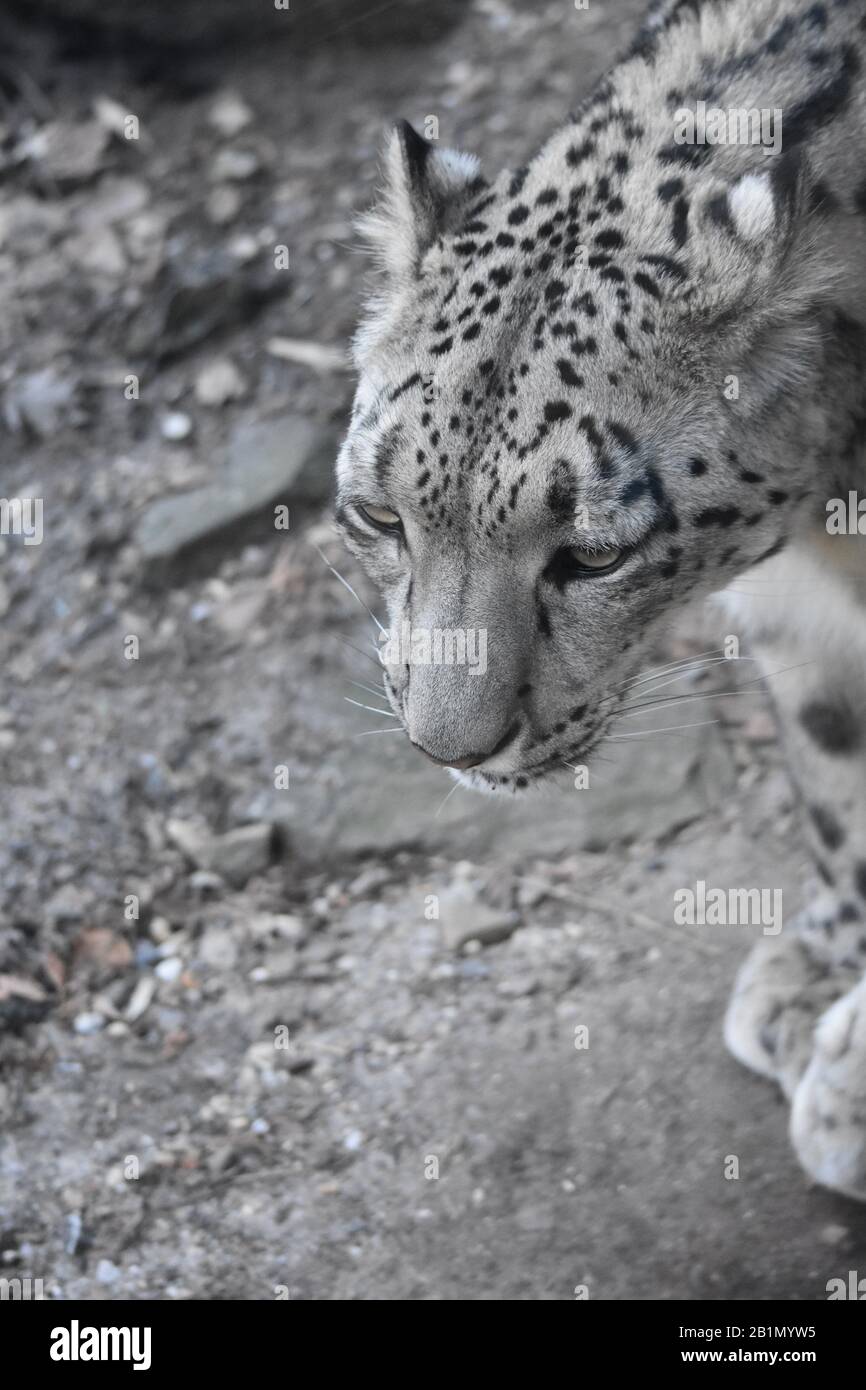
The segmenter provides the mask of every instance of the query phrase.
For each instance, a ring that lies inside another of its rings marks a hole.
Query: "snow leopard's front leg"
[[[803,1165],[818,1182],[866,1200],[866,778],[866,541],[825,535],[767,563],[742,580],[733,609],[768,675],[791,775],[800,795],[821,889],[778,938],[761,940],[740,971],[726,1017],[725,1034],[729,1049],[748,1066],[779,1081],[792,1103],[791,1138]]]

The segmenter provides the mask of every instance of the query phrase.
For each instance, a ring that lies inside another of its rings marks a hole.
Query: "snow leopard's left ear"
[[[455,228],[472,200],[486,185],[479,175],[479,164],[474,156],[439,147],[418,134],[407,121],[399,121],[386,144],[384,161],[385,173],[384,187],[377,205],[358,221],[359,231],[373,247],[388,275],[397,281],[407,281],[414,275],[423,254],[438,236]]]
[[[788,317],[821,300],[823,291],[833,288],[833,267],[816,255],[814,228],[821,215],[820,200],[804,154],[799,148],[773,159],[769,167],[748,174],[712,193],[698,213],[698,225],[704,259],[692,284],[683,296],[690,314],[702,317],[708,326],[733,316],[766,311],[776,317]]]

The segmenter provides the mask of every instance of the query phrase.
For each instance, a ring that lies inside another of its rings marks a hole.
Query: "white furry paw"
[[[787,932],[776,938],[763,938],[755,946],[739,971],[726,1015],[724,1027],[725,1043],[732,1054],[748,1068],[777,1081],[789,1098],[793,1095],[813,1053],[815,1024],[831,1003],[848,989],[856,977],[847,971],[831,971],[814,957],[797,934]]]
[[[833,1004],[821,1018],[815,1030],[815,1049],[793,1097],[790,1131],[793,1145],[803,1166],[816,1182],[857,1199],[866,1201],[866,981],[865,977],[858,985]]]

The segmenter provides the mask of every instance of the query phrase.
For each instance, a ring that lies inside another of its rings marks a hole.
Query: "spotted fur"
[[[359,383],[352,421],[339,461],[338,517],[348,543],[381,587],[392,627],[486,629],[489,667],[483,678],[461,666],[392,664],[387,670],[388,695],[412,742],[479,790],[515,791],[588,757],[610,729],[660,627],[689,598],[723,589],[748,570],[790,583],[802,566],[821,575],[811,600],[785,605],[781,631],[756,604],[736,610],[760,648],[788,647],[811,601],[808,629],[826,657],[820,679],[806,681],[783,712],[813,755],[819,782],[803,788],[824,871],[838,889],[834,920],[861,912],[866,858],[866,666],[844,656],[826,612],[842,604],[862,641],[866,566],[857,580],[822,541],[826,500],[866,485],[866,167],[866,22],[861,5],[835,0],[668,0],[654,8],[629,54],[528,163],[488,181],[474,157],[443,151],[401,122],[387,144],[383,195],[363,226],[378,258],[378,279],[355,344]],[[676,112],[702,101],[717,108],[780,108],[782,151],[755,144],[686,144],[675,139]],[[860,784],[837,808],[831,766],[858,767]],[[364,505],[388,509],[402,524],[386,532],[366,520]],[[754,1049],[729,1026],[730,1045],[754,1065]],[[585,565],[591,556],[615,558],[606,569]],[[860,1190],[866,1196],[866,1136]]]

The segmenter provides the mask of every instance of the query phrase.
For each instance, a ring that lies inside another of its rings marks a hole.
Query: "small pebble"
[[[83,1036],[93,1035],[101,1031],[105,1025],[105,1019],[101,1014],[94,1012],[83,1012],[76,1016],[73,1026],[76,1033]]]
[[[192,420],[185,412],[175,411],[165,415],[162,419],[160,428],[163,438],[171,442],[180,442],[189,437],[192,431]]]
[[[96,1278],[99,1283],[106,1285],[111,1285],[117,1283],[121,1276],[121,1270],[108,1259],[101,1259],[98,1263],[96,1269]]]
[[[176,956],[170,956],[160,962],[155,968],[154,972],[160,980],[167,983],[171,983],[177,980],[180,976],[183,970],[183,963],[180,957]]]

